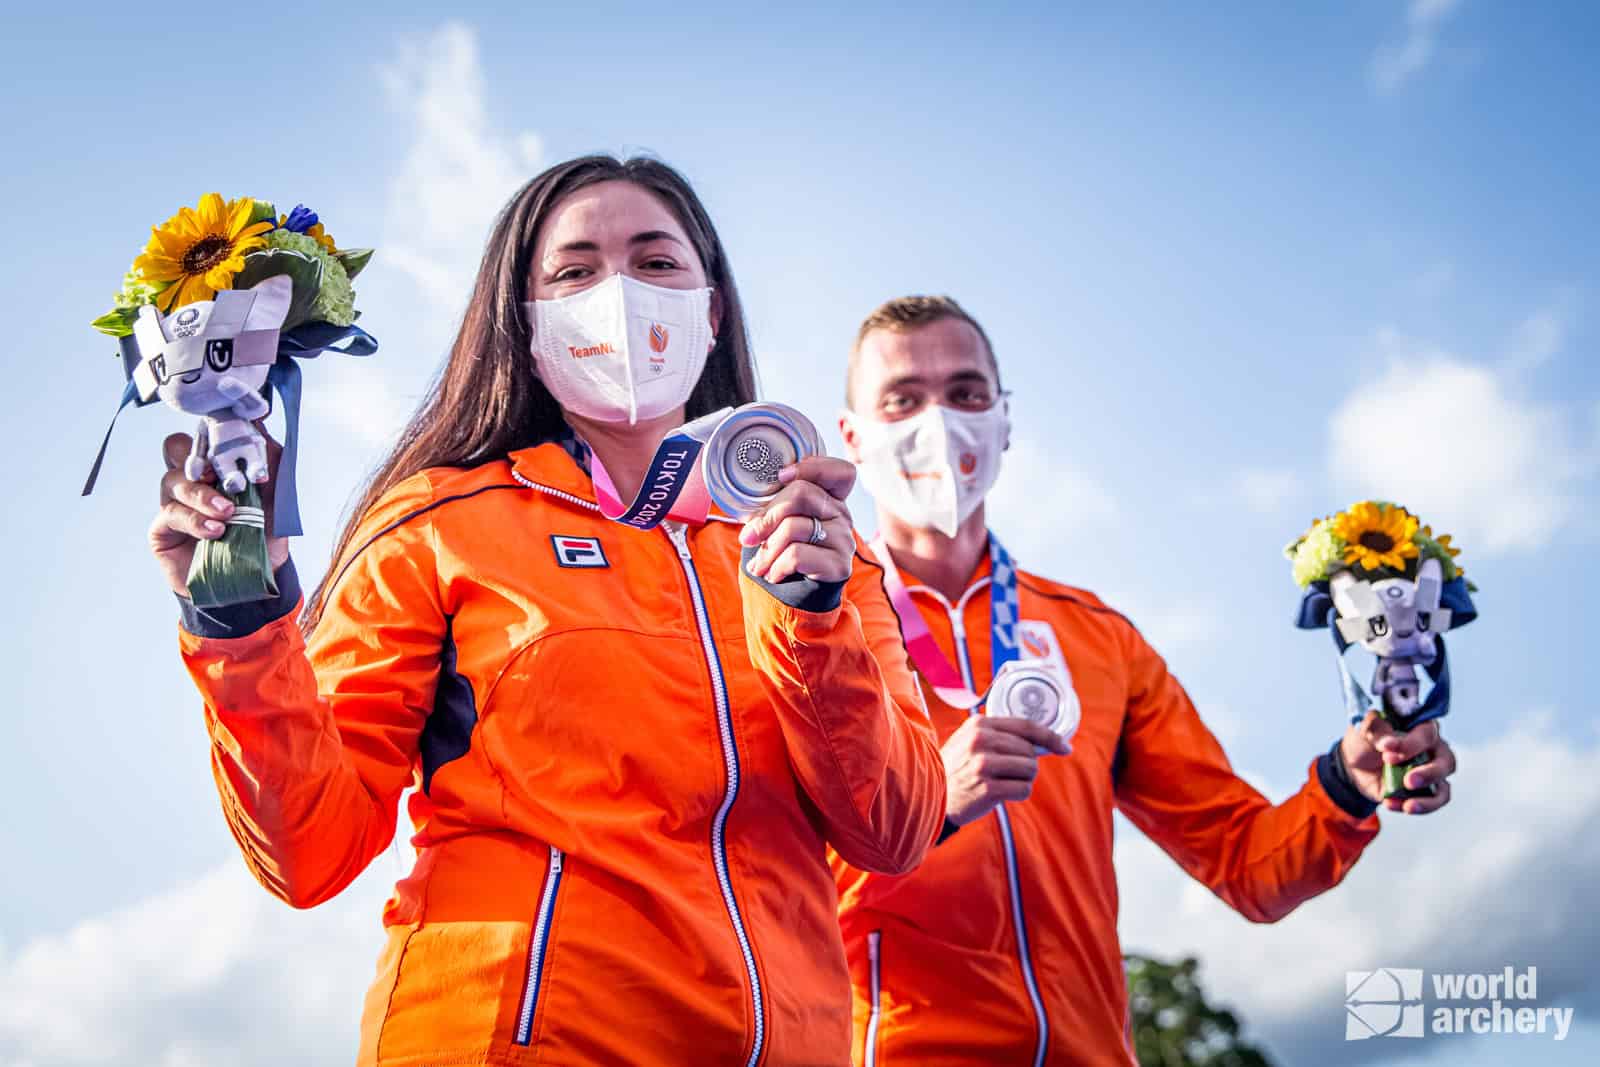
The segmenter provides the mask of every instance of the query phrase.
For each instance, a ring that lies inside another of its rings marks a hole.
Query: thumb
[[[1378,752],[1382,752],[1393,746],[1398,740],[1393,726],[1386,718],[1374,711],[1369,711],[1358,732],[1360,739],[1369,747]]]

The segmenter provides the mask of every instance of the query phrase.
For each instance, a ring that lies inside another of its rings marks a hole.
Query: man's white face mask
[[[860,479],[880,507],[913,527],[932,527],[952,538],[963,521],[970,516],[996,481],[1010,429],[1008,407],[1003,398],[981,412],[958,411],[933,403],[911,418],[886,423],[851,412],[844,413],[855,432],[859,454],[858,469]]]
[[[525,307],[532,321],[532,349],[540,379],[566,411],[599,421],[635,423],[656,418],[684,405],[699,379],[714,341],[709,315],[711,288],[680,290],[651,285],[618,273],[579,293],[558,299],[529,302]]]

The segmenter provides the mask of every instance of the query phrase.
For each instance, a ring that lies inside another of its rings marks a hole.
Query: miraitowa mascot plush
[[[1371,707],[1402,733],[1449,712],[1450,676],[1443,634],[1473,621],[1478,616],[1470,595],[1475,589],[1462,575],[1449,534],[1437,538],[1401,505],[1381,501],[1361,501],[1345,511],[1316,522],[1306,534],[1286,548],[1296,580],[1304,590],[1296,625],[1304,629],[1329,628],[1335,645],[1346,707],[1352,722],[1359,722]],[[1433,753],[1423,753],[1408,763],[1384,767],[1384,797],[1430,796],[1434,789],[1408,790],[1402,784],[1407,771],[1430,760]],[[1370,694],[1354,678],[1344,653],[1356,644],[1378,657]]]
[[[117,339],[127,381],[117,410],[161,402],[199,419],[183,472],[194,481],[211,474],[235,505],[222,537],[198,545],[186,584],[195,605],[202,608],[255,601],[278,595],[266,550],[267,537],[301,534],[295,475],[301,384],[298,362],[329,351],[365,357],[378,349],[376,341],[356,325],[352,280],[372,257],[372,249],[338,249],[316,214],[302,205],[280,217],[271,203],[247,197],[229,201],[212,192],[152,230],[150,241],[125,276],[113,309],[94,321],[93,327]],[[272,476],[266,440],[257,423],[269,414],[273,395],[281,401],[284,420],[282,453]],[[116,420],[114,415],[82,492],[87,496],[94,487]],[[259,490],[273,478],[273,514],[267,516]]]
[[[225,491],[238,495],[249,485],[268,482],[266,440],[253,423],[268,414],[269,404],[260,393],[278,356],[279,331],[288,313],[293,285],[288,275],[267,278],[249,290],[222,290],[210,301],[193,302],[167,317],[151,304],[141,307],[133,329],[142,358],[132,377],[143,399],[155,395],[173,408],[200,417],[184,473],[191,480],[201,480],[211,468]]]

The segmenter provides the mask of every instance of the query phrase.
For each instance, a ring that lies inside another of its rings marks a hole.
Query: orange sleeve
[[[1193,876],[1248,919],[1257,922],[1275,922],[1304,902],[1339,883],[1379,830],[1376,815],[1357,817],[1335,803],[1320,780],[1315,760],[1307,780],[1293,797],[1276,806],[1233,772],[1227,757],[1160,656],[1130,627],[1130,698],[1117,760],[1116,793],[1119,809]]]
[[[741,570],[746,637],[751,658],[775,707],[796,775],[824,821],[829,843],[844,860],[863,870],[899,875],[918,865],[942,827],[946,802],[943,765],[918,683],[908,663],[897,622],[874,568],[863,566],[858,557],[852,577],[844,585],[798,582],[773,587]]]
[[[354,879],[394,837],[399,797],[413,779],[420,733],[433,698],[445,625],[434,575],[431,529],[424,516],[404,521],[428,506],[427,482],[419,475],[386,496],[369,514],[356,535],[308,651],[291,611],[252,632],[229,637],[206,636],[180,628],[182,657],[204,700],[214,775],[227,821],[252,872],[270,892],[296,907],[310,907],[334,896]]]

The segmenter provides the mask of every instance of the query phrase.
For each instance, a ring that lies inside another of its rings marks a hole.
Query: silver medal
[[[1080,709],[1076,694],[1069,688],[1064,688],[1056,673],[1042,660],[1020,660],[1006,663],[994,681],[986,700],[986,712],[990,715],[1027,719],[1070,740],[1079,725]]]
[[[735,409],[713,432],[703,451],[704,483],[713,502],[730,517],[744,518],[759,510],[781,487],[777,477],[782,469],[798,460],[824,452],[819,433],[808,418],[790,406],[774,403],[751,403]]]

